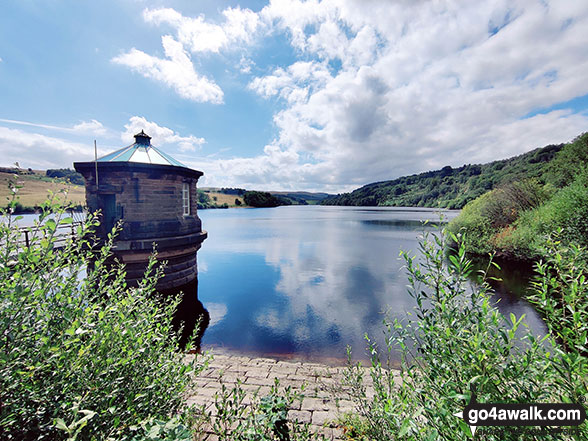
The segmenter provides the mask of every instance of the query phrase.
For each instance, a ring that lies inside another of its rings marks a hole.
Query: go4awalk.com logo
[[[586,411],[583,405],[578,403],[559,403],[555,404],[547,403],[477,403],[475,390],[473,387],[470,403],[460,412],[453,415],[462,418],[469,427],[473,436],[479,426],[494,426],[527,427],[533,426],[554,427],[577,427],[586,420]]]

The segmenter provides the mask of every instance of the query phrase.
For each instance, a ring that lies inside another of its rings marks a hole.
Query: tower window
[[[183,215],[185,216],[190,215],[190,187],[189,183],[183,183],[182,193]]]

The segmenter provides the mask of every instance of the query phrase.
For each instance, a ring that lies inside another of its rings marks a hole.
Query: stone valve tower
[[[197,214],[197,181],[203,173],[185,166],[151,144],[151,138],[142,131],[136,135],[133,144],[90,162],[76,162],[73,167],[85,177],[86,201],[89,212],[101,211],[101,224],[96,234],[104,240],[116,223],[121,222],[122,229],[116,238],[113,249],[114,257],[126,265],[127,281],[132,285],[142,278],[155,242],[159,260],[166,260],[165,276],[157,284],[157,290],[173,289],[190,282],[197,277],[197,252],[208,233],[202,230],[201,221]]]

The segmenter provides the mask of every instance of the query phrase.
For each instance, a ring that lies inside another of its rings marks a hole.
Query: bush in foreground
[[[538,266],[535,303],[544,314],[551,335],[539,338],[526,329],[522,317],[503,317],[491,302],[489,287],[484,281],[480,286],[471,287],[467,277],[472,270],[463,245],[445,262],[446,235],[442,233],[425,237],[421,245],[421,260],[405,255],[410,284],[410,293],[417,303],[413,317],[405,322],[387,322],[387,354],[399,349],[402,356],[400,382],[396,386],[389,358],[382,359],[375,346],[370,346],[372,354],[371,377],[375,393],[372,397],[367,394],[362,371],[357,365],[351,365],[347,371],[347,382],[354,392],[357,407],[362,418],[362,439],[377,440],[471,440],[471,429],[455,413],[461,411],[470,401],[474,389],[477,393],[477,401],[482,403],[503,402],[537,403],[582,402],[588,395],[587,323],[588,319],[588,294],[585,260],[579,256],[582,252],[576,249],[573,256],[563,257],[556,247],[552,248],[555,258]],[[499,434],[481,426],[475,436],[487,440],[536,440],[588,439],[588,430],[585,422],[574,435],[520,433],[504,428]]]
[[[164,304],[152,295],[158,274],[152,267],[137,289],[126,287],[123,269],[106,265],[113,239],[100,249],[88,238],[98,222],[93,215],[77,230],[78,240],[67,240],[63,248],[58,250],[58,226],[70,226],[72,220],[57,204],[50,202],[44,204],[29,247],[25,247],[20,234],[10,218],[0,224],[0,337],[0,432],[2,439],[130,439],[156,427],[159,421],[174,426],[175,439],[186,439],[177,434],[186,433],[177,417],[184,405],[183,395],[191,383],[190,373],[199,370],[196,362],[185,364],[172,329],[171,320],[178,298]],[[85,274],[91,261],[94,269]]]
[[[245,405],[245,394],[240,385],[230,390],[224,387],[216,395],[215,411],[185,407],[186,394],[196,392],[193,378],[206,364],[181,354],[171,321],[180,298],[169,298],[164,302],[153,293],[160,272],[154,270],[154,258],[138,288],[126,287],[124,268],[107,264],[113,237],[100,247],[90,237],[98,222],[92,214],[76,231],[78,239],[63,241],[59,236],[60,226],[70,230],[73,221],[55,198],[44,205],[35,227],[30,230],[30,246],[26,248],[12,218],[6,217],[0,226],[0,440],[44,440],[189,441],[202,434],[197,430],[206,427],[222,440],[265,441],[306,441],[323,438],[310,432],[308,424],[287,420],[287,411],[294,401],[302,399],[288,388],[279,389],[277,382],[268,396],[257,397]],[[15,199],[8,207],[13,211],[17,203]],[[85,273],[90,265],[93,271]]]

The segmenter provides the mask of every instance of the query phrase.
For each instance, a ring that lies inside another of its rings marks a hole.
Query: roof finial
[[[142,129],[141,132],[135,135],[134,134],[135,139],[135,143],[145,145],[150,145],[151,136],[146,135]]]

